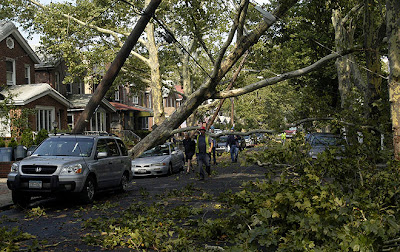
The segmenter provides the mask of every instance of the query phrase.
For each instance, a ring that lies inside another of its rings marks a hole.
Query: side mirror
[[[99,159],[104,158],[106,158],[108,156],[107,153],[108,152],[98,152],[96,157]]]
[[[32,155],[32,151],[27,151],[27,157],[31,156]]]

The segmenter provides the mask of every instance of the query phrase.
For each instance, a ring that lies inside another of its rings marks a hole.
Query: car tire
[[[173,170],[172,163],[169,163],[168,170],[168,175],[172,175],[173,174]]]
[[[80,193],[80,198],[81,202],[86,204],[91,203],[93,202],[95,194],[96,189],[95,182],[94,178],[91,176],[89,176],[86,181],[84,186],[81,192]]]
[[[119,187],[119,192],[126,192],[129,184],[129,180],[127,172],[123,172],[125,173],[122,175]]]
[[[13,203],[19,207],[24,208],[25,208],[29,205],[31,197],[25,193],[19,192],[13,190],[12,193],[12,199]]]

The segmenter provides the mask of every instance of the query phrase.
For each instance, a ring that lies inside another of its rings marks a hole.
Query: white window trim
[[[90,131],[106,131],[106,118],[107,114],[105,110],[103,109],[99,109],[99,110],[95,112],[90,120],[90,122],[89,127],[90,125]],[[98,127],[98,120],[100,120],[100,127]],[[93,128],[93,120],[95,120],[95,124]],[[100,119],[99,117],[100,115]]]
[[[139,99],[138,95],[134,95],[132,98],[133,105],[134,104],[139,104]]]
[[[24,72],[25,76],[25,79],[29,79],[28,80],[26,84],[31,84],[31,66],[27,64],[25,64],[25,74]]]
[[[7,61],[12,62],[13,68],[12,80],[11,82],[7,80],[7,85],[16,85],[16,72],[15,59],[10,58],[6,58],[6,63]]]
[[[55,120],[55,107],[49,106],[41,106],[39,105],[34,108],[38,111],[41,110],[45,110],[50,111],[50,121],[48,123],[48,130],[53,130],[53,123]],[[38,124],[40,118],[37,117],[37,113],[36,116],[36,130],[39,131],[43,128],[39,128],[39,122]],[[47,126],[43,127],[46,128],[46,127]]]
[[[75,128],[74,127],[75,122],[73,121],[75,120],[74,115],[73,113],[67,113],[67,117],[71,116],[72,118],[72,122],[71,129]],[[70,126],[69,123],[68,126]],[[68,124],[68,121],[67,122]]]
[[[119,86],[118,88],[115,92],[115,98],[114,96],[115,99],[113,100],[118,101],[120,101],[120,97]]]

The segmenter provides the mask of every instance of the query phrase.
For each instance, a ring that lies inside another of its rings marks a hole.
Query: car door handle
[[[109,164],[112,164],[112,162],[109,162]]]

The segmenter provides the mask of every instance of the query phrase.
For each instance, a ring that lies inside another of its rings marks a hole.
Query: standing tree
[[[393,135],[393,141],[395,157],[396,160],[400,160],[400,2],[396,0],[386,0],[387,20],[387,26],[388,48],[389,68],[390,72],[389,79],[389,87],[391,107],[391,112]]]

